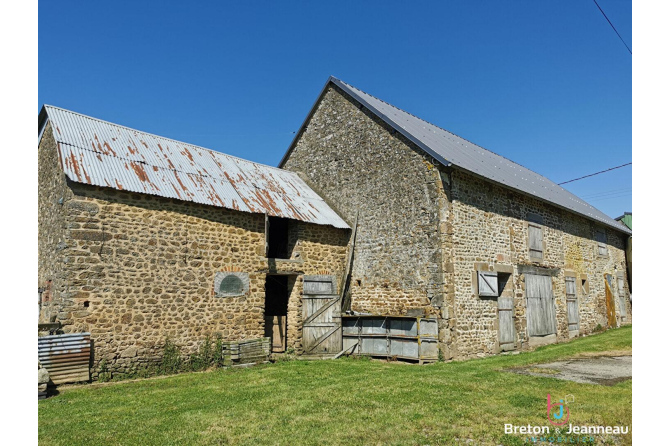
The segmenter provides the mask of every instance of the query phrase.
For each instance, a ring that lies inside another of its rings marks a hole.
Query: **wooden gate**
[[[576,289],[576,277],[566,277],[565,281],[566,283],[566,297],[567,305],[568,327],[569,334],[572,335],[577,334],[579,330],[579,320],[578,303]]]
[[[612,280],[612,276],[609,274],[605,274],[605,279],[606,309],[607,313],[608,327],[613,328],[617,326],[615,307],[615,304],[611,284]]]
[[[551,276],[531,274],[525,274],[525,278],[527,310],[526,312],[528,336],[543,336],[556,333],[556,314],[552,286]]]
[[[338,354],[342,349],[341,308],[340,296],[336,293],[335,276],[325,275],[314,275],[312,276],[304,276],[303,283],[303,346],[305,354]]]
[[[498,301],[499,329],[499,341],[500,349],[504,351],[515,349],[515,333],[513,317],[514,312],[513,297],[509,297],[499,296]]]

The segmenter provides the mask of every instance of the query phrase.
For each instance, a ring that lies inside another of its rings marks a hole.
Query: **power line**
[[[602,171],[587,175],[577,178],[563,182],[557,184],[560,185],[565,184],[579,180],[597,175],[611,171],[617,169],[630,165],[632,165],[632,162],[630,162],[625,164],[607,169]]]
[[[596,0],[593,0],[596,5],[602,14],[615,32],[622,42],[626,47],[632,56],[632,52],[630,48],[626,43],[614,26],[605,13],[599,5]]]

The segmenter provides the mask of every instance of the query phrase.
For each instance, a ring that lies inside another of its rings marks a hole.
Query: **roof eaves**
[[[392,120],[382,112],[363,98],[350,88],[348,84],[332,76],[327,81],[336,85],[350,96],[360,103],[394,129],[400,133],[446,167],[455,167],[474,175],[487,181],[492,182],[506,188],[535,198],[541,201],[565,210],[571,213],[576,214],[600,224],[603,224],[620,231],[629,234],[631,233],[627,226],[621,227],[617,224],[600,220],[583,213],[578,212],[551,201],[505,184],[496,180],[476,173],[456,165],[447,160],[425,144],[401,126]],[[488,152],[492,152],[469,141],[468,142]],[[463,139],[447,130],[441,129],[459,138]],[[513,164],[517,163],[502,156]],[[391,104],[385,103],[394,108],[400,110]],[[543,178],[547,178],[535,172],[534,173]],[[422,121],[429,123],[421,118],[415,117]],[[313,114],[314,110],[309,113]],[[286,157],[290,154],[287,152]]]

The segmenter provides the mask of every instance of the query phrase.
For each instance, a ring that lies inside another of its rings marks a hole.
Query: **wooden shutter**
[[[498,297],[498,278],[496,272],[487,272],[481,271],[477,273],[478,275],[478,292],[479,296],[490,297]]]
[[[599,228],[596,232],[596,240],[598,243],[598,254],[602,256],[607,256],[608,253],[607,248],[607,239],[605,231]]]
[[[499,344],[502,350],[509,350],[514,349],[515,336],[514,321],[513,315],[514,317],[513,297],[506,297],[500,296],[498,300],[499,328]]]
[[[556,314],[551,282],[551,276],[526,274],[525,280],[527,303],[527,327],[529,336],[543,336],[556,333]]]
[[[539,258],[543,258],[543,231],[542,226],[535,223],[530,223],[530,221],[528,225],[529,235],[529,251],[530,257]]]
[[[566,285],[566,295],[568,318],[568,331],[579,331],[579,320],[578,303],[576,291],[576,277],[566,277],[565,281]]]

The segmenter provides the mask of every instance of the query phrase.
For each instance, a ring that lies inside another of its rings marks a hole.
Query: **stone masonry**
[[[324,97],[284,168],[300,172],[313,189],[332,203],[352,225],[358,212],[358,226],[351,283],[352,303],[351,310],[389,315],[404,315],[411,310],[434,313],[436,308],[430,304],[441,300],[443,279],[440,243],[438,199],[441,191],[433,176],[438,172],[420,151],[408,150],[409,142],[399,135],[385,130],[381,121],[339,92],[334,87]]]
[[[350,231],[291,220],[292,248],[290,259],[265,259],[265,216],[153,196],[90,186],[69,182],[60,168],[55,141],[48,127],[39,145],[39,285],[49,291],[43,294],[41,321],[57,320],[63,323],[65,332],[90,332],[94,344],[93,379],[97,376],[102,359],[112,373],[129,373],[146,363],[158,360],[166,339],[170,338],[185,355],[195,352],[206,336],[221,336],[225,340],[239,340],[264,336],[265,279],[268,273],[290,274],[294,279],[288,306],[287,346],[299,352],[301,348],[302,312],[302,274],[330,274],[342,277]],[[245,272],[249,278],[248,293],[233,297],[216,297],[214,291],[215,274],[222,271]]]
[[[425,314],[439,316],[440,345],[445,358],[465,358],[499,353],[497,300],[480,298],[477,289],[477,271],[494,271],[510,277],[502,294],[514,298],[515,349],[525,349],[531,344],[568,339],[565,276],[576,277],[580,334],[592,333],[599,325],[606,329],[605,274],[613,276],[614,293],[624,293],[627,308],[625,321],[616,298],[617,324],[632,322],[632,312],[626,279],[622,290],[618,290],[617,277],[625,272],[625,235],[537,199],[476,177],[464,171],[444,167],[332,83],[320,98],[282,167],[299,173],[351,223],[358,217],[358,229],[352,274],[352,310],[383,315]],[[545,339],[529,339],[526,329],[525,274],[539,271],[550,276],[556,310],[557,334]],[[542,259],[529,258],[528,218],[531,214],[541,219],[544,249]],[[595,232],[599,229],[606,231],[608,255],[599,255]]]

